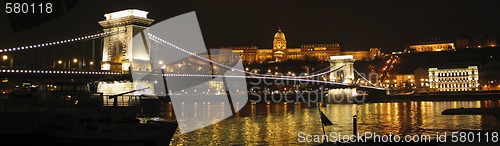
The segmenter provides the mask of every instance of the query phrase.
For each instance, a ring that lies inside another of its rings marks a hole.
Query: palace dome
[[[276,34],[275,33],[274,39],[277,40],[286,40],[285,37],[285,35],[281,30],[280,28]]]

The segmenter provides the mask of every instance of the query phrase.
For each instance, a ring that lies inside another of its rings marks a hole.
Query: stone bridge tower
[[[134,42],[132,42],[134,35],[138,34],[151,25],[154,20],[147,18],[148,12],[140,10],[134,9],[129,9],[116,12],[110,13],[104,15],[106,20],[98,22],[103,28],[104,32],[111,32],[115,31],[122,30],[123,32],[108,36],[104,38],[103,55],[101,65],[101,70],[107,70],[115,72],[129,73],[129,69],[132,56],[132,47]]]
[[[345,64],[345,66],[341,68],[337,71],[332,72],[330,75],[330,80],[336,82],[343,83],[352,84],[354,79],[354,69],[353,65],[355,60],[352,55],[345,55],[341,56],[331,56],[330,59],[330,63],[332,67],[331,69],[335,69]]]

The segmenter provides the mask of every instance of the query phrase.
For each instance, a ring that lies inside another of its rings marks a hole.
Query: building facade
[[[444,51],[448,51],[455,50],[455,44],[452,42],[443,42],[440,41],[436,42],[424,42],[416,44],[409,46],[411,52],[433,52]]]
[[[428,92],[430,84],[429,83],[429,77],[428,70],[426,69],[418,68],[418,69],[412,72],[408,72],[407,74],[398,74],[391,76],[388,78],[384,80],[383,86],[390,90],[398,90],[402,92],[416,91],[417,92]]]
[[[416,90],[414,91],[424,92],[428,92],[429,90],[430,83],[429,82],[428,69],[418,68],[418,69],[414,71],[415,82]]]
[[[463,35],[456,40],[456,48],[463,49],[471,49],[484,48],[495,47],[497,46],[498,38],[495,36],[474,37],[471,37]]]
[[[378,48],[370,48],[370,50],[368,51],[359,50],[357,51],[342,51],[341,50],[340,55],[351,55],[353,56],[355,60],[361,61],[365,61],[372,60],[381,55],[380,49]]]
[[[430,91],[439,92],[462,91],[471,91],[479,89],[478,76],[478,66],[470,66],[467,68],[455,68],[447,69],[429,68]]]
[[[381,55],[379,48],[372,48],[368,51],[341,51],[339,44],[335,43],[319,44],[305,44],[298,48],[288,48],[286,38],[284,32],[279,28],[273,39],[273,48],[259,48],[255,46],[241,46],[223,47],[220,49],[226,50],[230,50],[234,53],[240,54],[243,62],[252,63],[256,62],[258,63],[267,62],[271,61],[278,62],[286,60],[297,60],[316,59],[322,61],[328,61],[330,58],[330,56],[349,55],[353,55],[355,60],[371,60]]]

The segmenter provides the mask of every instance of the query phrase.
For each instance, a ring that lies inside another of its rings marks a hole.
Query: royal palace
[[[338,43],[316,44],[303,44],[300,48],[296,48],[288,47],[286,39],[284,32],[279,28],[274,36],[272,48],[259,48],[255,46],[241,46],[223,47],[220,49],[230,49],[233,53],[237,53],[241,55],[241,59],[245,62],[250,63],[274,62],[278,62],[286,60],[299,60],[316,59],[322,61],[328,61],[330,56],[347,55],[352,55],[355,60],[362,61],[371,60],[375,58],[380,55],[380,48],[370,48],[369,51],[342,51]]]

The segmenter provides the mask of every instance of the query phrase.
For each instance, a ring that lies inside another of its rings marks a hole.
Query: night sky
[[[342,49],[348,50],[367,49],[371,47],[380,47],[385,52],[401,50],[406,46],[421,39],[438,38],[453,40],[462,34],[466,34],[476,36],[500,34],[500,14],[499,1],[473,0],[466,1],[450,0],[413,1],[349,0],[315,0],[298,2],[287,0],[203,0],[195,1],[173,0],[152,1],[138,0],[80,0],[76,7],[62,16],[43,24],[17,33],[13,33],[6,15],[0,12],[0,25],[1,31],[0,48],[4,48],[52,41],[80,36],[102,30],[101,26],[97,22],[104,19],[104,14],[125,9],[135,8],[151,12],[147,16],[158,22],[191,11],[196,11],[207,47],[214,48],[223,46],[246,45],[254,45],[260,48],[271,48],[273,36],[280,25],[286,35],[289,47],[298,47],[302,44],[311,43],[339,43]]]

